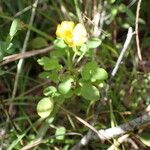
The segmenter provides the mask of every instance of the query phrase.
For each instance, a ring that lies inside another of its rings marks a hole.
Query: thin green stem
[[[72,60],[72,62],[74,62],[77,55],[77,47],[75,47],[77,46],[73,47],[74,54]]]
[[[67,56],[67,62],[68,70],[71,71],[72,71],[72,64],[71,57],[69,49],[66,50]]]
[[[74,62],[77,55],[76,52],[75,52],[72,59],[72,62]]]

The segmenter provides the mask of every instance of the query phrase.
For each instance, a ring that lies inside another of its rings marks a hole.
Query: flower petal
[[[75,27],[73,31],[73,41],[76,46],[80,46],[87,41],[87,33],[85,27],[80,23],[78,23]]]

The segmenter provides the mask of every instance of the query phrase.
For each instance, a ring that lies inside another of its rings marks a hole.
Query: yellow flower
[[[70,21],[63,21],[62,23],[57,26],[57,28],[56,33],[57,37],[61,38],[67,43],[69,47],[80,46],[87,41],[87,34],[86,30],[82,24],[80,23],[79,23],[75,26],[74,22]]]
[[[87,41],[87,33],[85,27],[80,23],[78,23],[75,27],[73,31],[73,41],[74,45],[79,46],[80,46]]]

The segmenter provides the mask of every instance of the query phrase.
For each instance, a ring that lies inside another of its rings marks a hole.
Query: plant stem
[[[67,48],[66,52],[67,54],[67,63],[68,69],[71,73],[72,71],[72,64],[70,52]]]

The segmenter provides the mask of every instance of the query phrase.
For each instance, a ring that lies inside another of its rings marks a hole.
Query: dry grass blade
[[[138,56],[140,61],[142,61],[142,57],[141,52],[139,38],[139,25],[138,27],[139,18],[140,8],[142,0],[139,0],[138,2],[136,14],[135,28],[136,36],[136,43]]]
[[[42,54],[49,52],[53,49],[53,46],[49,46],[49,47],[37,50],[35,50],[24,52],[23,53],[15,54],[8,56],[4,57],[2,63],[1,61],[0,66],[5,65],[11,62],[21,59],[32,57],[37,55]]]

